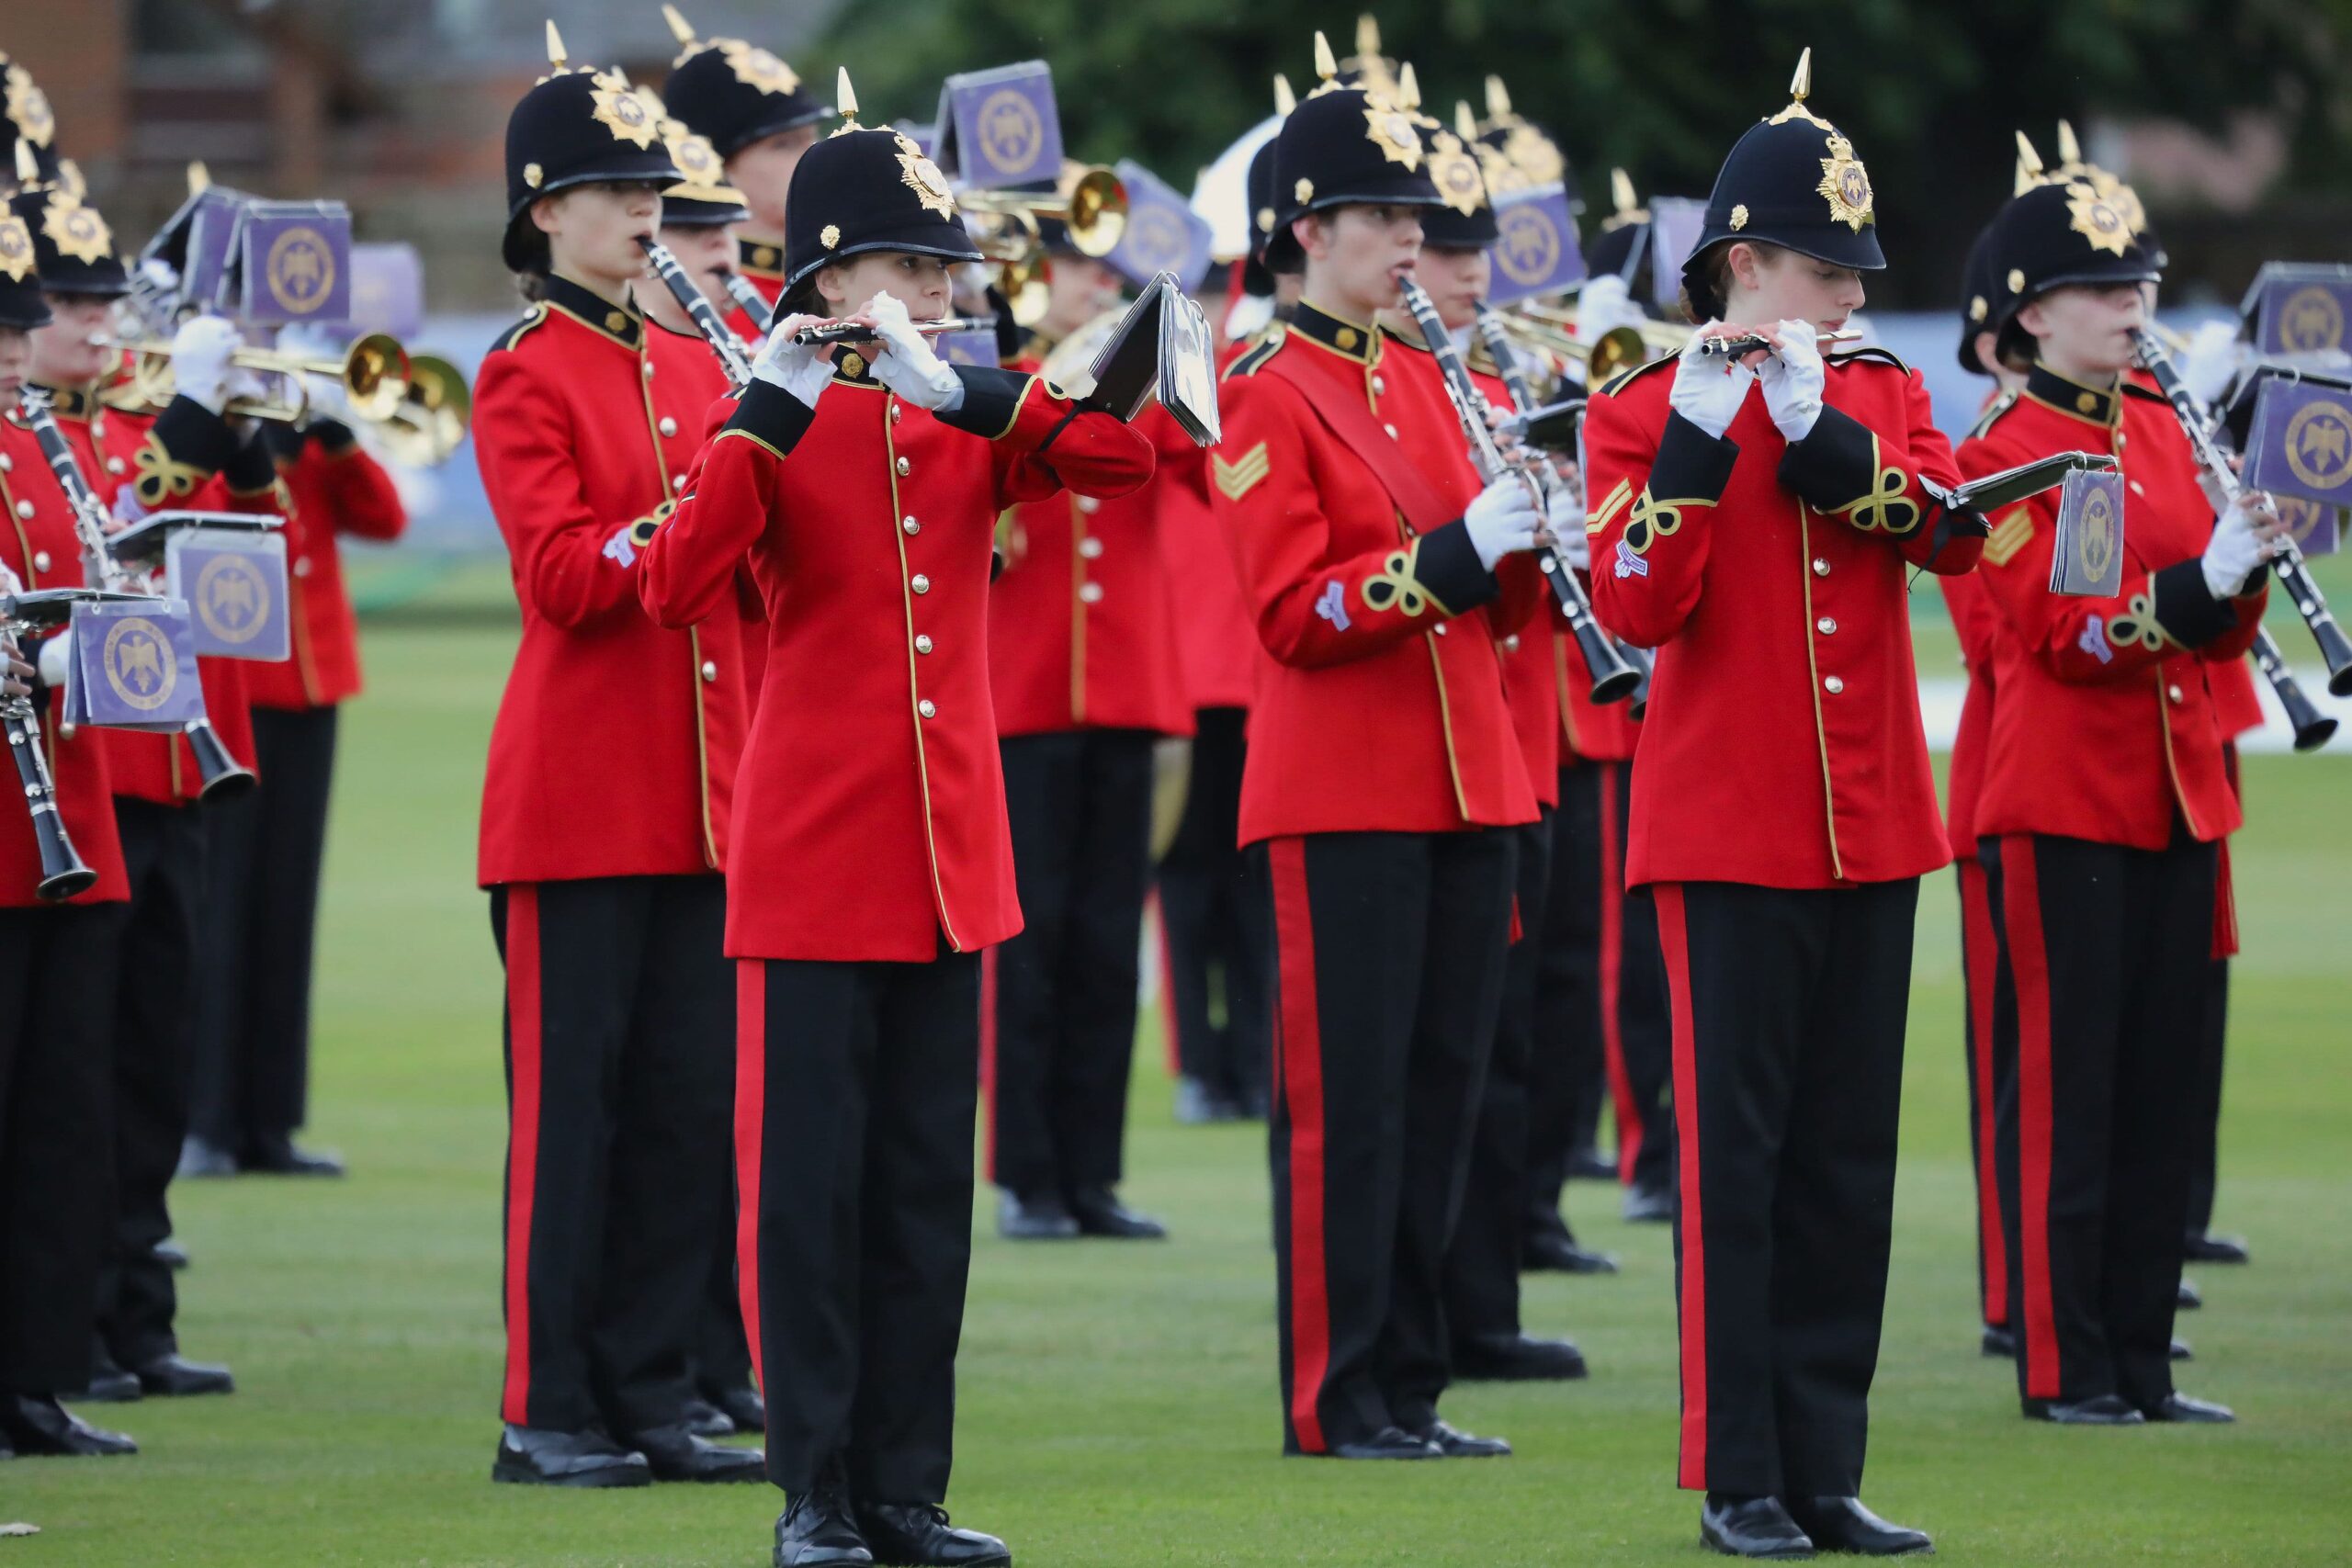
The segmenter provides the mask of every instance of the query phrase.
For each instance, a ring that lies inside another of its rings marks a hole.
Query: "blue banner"
[[[2352,267],[2322,264],[2267,263],[2260,270],[2241,310],[2248,318],[2257,353],[2267,355],[2299,355],[2352,348],[2346,331],[2347,320],[2352,320]]]
[[[284,660],[290,655],[290,631],[285,539],[277,534],[190,528],[174,531],[165,547],[167,581],[173,596],[185,602],[193,613],[195,648],[200,655],[269,661]]]
[[[1062,141],[1050,69],[1043,61],[1031,61],[974,73],[950,75],[944,84],[934,161],[959,182],[978,188],[995,188],[1054,181],[1060,173]]]
[[[1142,164],[1124,159],[1115,167],[1127,194],[1128,210],[1121,243],[1103,259],[1138,289],[1162,271],[1172,273],[1187,295],[1197,290],[1211,266],[1214,232],[1211,225],[1193,210],[1189,201]]]
[[[1679,305],[1682,289],[1682,270],[1705,227],[1706,201],[1695,198],[1655,196],[1648,204],[1651,216],[1650,242],[1654,302],[1671,311]]]
[[[67,691],[67,716],[72,722],[139,730],[176,731],[205,713],[188,606],[175,600],[157,599],[141,604],[76,604],[72,617],[74,656]]]
[[[1491,250],[1493,267],[1488,301],[1498,306],[1563,290],[1588,276],[1574,215],[1564,186],[1555,184],[1501,194],[1493,200],[1498,237]]]
[[[2337,509],[2352,502],[2352,385],[2326,379],[2272,375],[2264,377],[2254,412],[2244,477],[2251,486],[2280,495],[2295,496]]]
[[[254,202],[245,207],[239,250],[240,298],[237,314],[252,323],[284,325],[295,322],[339,322],[350,320],[352,286],[351,220],[340,202]]]

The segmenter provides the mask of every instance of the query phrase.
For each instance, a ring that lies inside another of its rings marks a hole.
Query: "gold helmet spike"
[[[549,17],[546,24],[546,42],[551,66],[554,72],[560,73],[568,69],[567,52],[561,37],[553,19]]]
[[[1277,73],[1273,78],[1273,101],[1276,115],[1285,118],[1296,108],[1295,96],[1284,73]]]
[[[2070,121],[2061,118],[2057,123],[2057,147],[2062,167],[2076,167],[2082,164],[2082,152]]]
[[[1455,133],[1465,144],[1475,143],[1478,140],[1475,115],[1470,105],[1464,100],[1457,100],[1454,126]]]
[[[855,127],[858,107],[846,65],[838,68],[836,96],[838,111],[843,118],[845,130]]]
[[[1792,102],[1802,104],[1810,93],[1810,49],[1808,45],[1803,50],[1790,89]]]
[[[87,184],[75,160],[62,157],[58,162],[59,177],[57,183],[59,188],[79,200],[86,198]]]
[[[1629,215],[1639,209],[1634,185],[1625,170],[1614,167],[1611,172],[1611,188],[1612,205],[1617,215]]]
[[[1319,80],[1324,83],[1334,83],[1338,74],[1338,66],[1326,35],[1318,28],[1314,35],[1315,66]]]
[[[1409,111],[1419,109],[1421,101],[1417,75],[1411,63],[1408,62],[1401,64],[1397,83],[1397,96],[1400,107]]]
[[[209,188],[212,183],[208,165],[201,160],[194,160],[187,164],[187,179],[189,195],[197,195]]]
[[[1489,74],[1486,79],[1485,86],[1488,118],[1493,120],[1508,119],[1512,114],[1511,102],[1507,89],[1498,74]]]
[[[665,19],[679,44],[685,49],[693,49],[699,41],[692,27],[674,6],[665,3],[662,8]]]
[[[21,190],[30,192],[40,188],[38,164],[29,142],[20,138],[15,142],[15,168],[17,181]]]
[[[1356,23],[1355,40],[1356,53],[1361,60],[1371,60],[1381,55],[1381,39],[1376,18],[1369,13],[1360,14]]]

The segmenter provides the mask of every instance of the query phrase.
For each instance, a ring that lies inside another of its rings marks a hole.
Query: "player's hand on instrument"
[[[54,689],[62,689],[66,683],[73,656],[74,634],[69,625],[40,645],[37,655],[38,674],[41,683]]]
[[[223,413],[232,395],[249,395],[258,389],[252,377],[232,366],[232,355],[243,345],[243,338],[231,322],[216,314],[199,314],[181,325],[174,337],[170,355],[175,390],[217,415]]]
[[[36,672],[31,665],[25,662],[11,642],[5,654],[5,675],[0,675],[0,694],[11,700],[29,697]]]
[[[2200,562],[2204,581],[2216,601],[2245,593],[2250,578],[2277,553],[2286,527],[2270,497],[2260,491],[2247,491],[2220,515]]]
[[[796,344],[793,337],[801,328],[820,323],[826,319],[804,314],[792,314],[775,322],[753,361],[752,378],[775,386],[812,410],[834,374],[829,345]]]
[[[1784,320],[1766,331],[1774,343],[1771,353],[1763,359],[1758,372],[1770,415],[1785,439],[1793,444],[1810,434],[1820,414],[1826,385],[1826,368],[1812,324]]]
[[[1537,529],[1544,520],[1528,485],[1516,475],[1507,473],[1491,482],[1466,508],[1462,520],[1483,566],[1491,570],[1504,555],[1533,549],[1537,544]]]
[[[1706,338],[1741,335],[1747,329],[1727,326],[1713,321],[1689,340],[1680,355],[1669,399],[1673,411],[1711,436],[1721,439],[1734,421],[1757,378],[1757,372],[1745,361],[1735,363],[1701,355],[1698,345]]]
[[[1574,570],[1589,571],[1590,549],[1585,528],[1585,510],[1579,491],[1562,485],[1552,491],[1546,513],[1545,535],[1559,559]]]
[[[962,384],[951,368],[934,354],[927,339],[916,330],[901,300],[884,293],[870,300],[862,312],[870,319],[883,349],[873,360],[873,375],[902,400],[933,412],[949,408],[961,400]]]
[[[1578,295],[1576,316],[1576,333],[1578,339],[1592,343],[1617,328],[1644,325],[1647,317],[1631,299],[1627,281],[1612,273],[1589,278]]]

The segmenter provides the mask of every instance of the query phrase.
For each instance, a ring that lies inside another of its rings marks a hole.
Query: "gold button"
[[[1516,633],[1506,636],[1502,645],[1504,651],[1513,653],[1517,652],[1521,645],[1520,636]]]
[[[51,568],[51,558],[49,552],[44,550],[35,552],[32,564],[36,571],[46,572]]]
[[[930,582],[926,574],[917,573],[910,579],[910,587],[916,594],[926,594],[930,590]]]
[[[2184,695],[2183,689],[2177,684],[2170,684],[2167,688],[2167,695],[2170,701],[2176,705],[2180,704],[2184,701]]]
[[[126,464],[120,457],[109,457],[106,462],[106,467],[110,473],[119,475],[126,471]]]
[[[715,682],[718,672],[718,669],[715,661],[705,660],[700,667],[701,678],[707,682]]]
[[[306,578],[311,573],[313,563],[311,559],[306,557],[296,561],[291,569],[294,576],[298,578]]]
[[[33,502],[28,500],[19,500],[17,504],[17,512],[21,518],[30,519],[34,514],[35,510]]]
[[[1448,628],[1446,623],[1441,623],[1432,627],[1435,633],[1442,636],[1447,634]]]
[[[1082,495],[1077,498],[1077,508],[1082,514],[1091,515],[1099,512],[1102,502],[1097,497]]]
[[[1090,581],[1082,584],[1079,591],[1079,597],[1084,604],[1092,604],[1101,602],[1103,597],[1103,590],[1101,584]]]
[[[752,259],[754,265],[764,269],[775,267],[777,260],[777,254],[772,247],[761,246],[754,249]]]
[[[1825,577],[1829,575],[1831,570],[1830,565],[1825,558],[1815,558],[1812,563],[1812,570],[1816,576]]]
[[[1385,423],[1383,427],[1386,434],[1393,439],[1398,438],[1399,434],[1396,426],[1392,423]]]
[[[607,312],[604,321],[607,330],[616,333],[621,333],[628,325],[628,317],[622,311],[616,310]]]
[[[911,464],[908,457],[901,456],[896,461],[896,472],[901,477],[906,477],[910,473]]]
[[[910,514],[902,519],[901,525],[904,533],[909,536],[913,536],[919,534],[921,526],[917,519]]]
[[[918,711],[922,717],[928,719],[935,716],[937,710],[933,702],[929,699],[922,699],[918,705]]]
[[[1837,622],[1833,617],[1822,616],[1816,620],[1817,630],[1824,635],[1832,635],[1838,630]]]
[[[2097,409],[2098,401],[2098,394],[2090,391],[2080,392],[2075,400],[2078,410],[2085,414],[2092,413]]]
[[[1088,536],[1080,541],[1079,547],[1081,556],[1089,559],[1094,559],[1102,557],[1104,548],[1102,541],[1099,537]]]
[[[914,646],[919,654],[928,654],[933,650],[933,641],[926,633],[916,637]]]
[[[1385,378],[1376,374],[1372,377],[1370,384],[1372,392],[1376,396],[1385,393]]]
[[[1845,684],[1841,677],[1833,674],[1825,678],[1823,683],[1825,691],[1833,695],[1842,693]]]
[[[670,416],[663,416],[659,420],[657,427],[661,434],[665,437],[673,437],[677,433],[678,427],[675,419]]]
[[[889,417],[892,423],[899,423],[902,418],[903,411],[902,406],[893,400],[889,410]]]
[[[1343,326],[1337,330],[1335,336],[1336,345],[1344,350],[1352,350],[1359,341],[1359,334],[1355,329]]]

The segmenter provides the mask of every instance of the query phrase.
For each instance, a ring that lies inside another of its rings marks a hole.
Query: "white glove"
[[[2269,497],[2258,491],[2245,491],[2236,502],[2220,515],[2200,562],[2204,581],[2212,598],[2219,602],[2243,593],[2248,580],[2277,550],[2276,539],[2263,536],[2262,529],[2275,530],[2279,523]]]
[[[879,295],[861,312],[871,318],[884,350],[873,359],[872,369],[876,378],[905,401],[933,412],[951,409],[961,402],[963,385],[953,370],[938,358],[925,337],[916,331],[902,302],[888,295]]]
[[[1576,336],[1586,342],[1593,342],[1613,330],[1624,326],[1640,326],[1647,320],[1643,310],[1632,302],[1627,281],[1613,273],[1589,278],[1578,295],[1576,317]]]
[[[1810,434],[1822,411],[1826,371],[1816,341],[1815,329],[1807,321],[1783,321],[1776,324],[1780,344],[1759,367],[1759,378],[1771,418],[1786,440],[1793,444]]]
[[[794,333],[820,319],[797,313],[775,322],[753,360],[752,378],[777,387],[812,410],[833,375],[833,367],[826,345],[795,344]]]
[[[2229,387],[2243,362],[2245,349],[2238,339],[2234,323],[2215,320],[2199,325],[2189,338],[2180,366],[2183,381],[2200,402],[2211,408]]]
[[[1702,356],[1700,352],[1701,338],[1695,333],[1682,349],[1669,399],[1672,410],[1713,437],[1722,438],[1736,416],[1757,378],[1755,372],[1727,357]]]
[[[244,342],[233,325],[218,315],[203,314],[192,318],[179,328],[172,343],[171,360],[175,389],[215,414],[220,414],[231,399],[232,372],[231,356]]]
[[[38,671],[41,684],[61,690],[66,683],[73,656],[73,634],[70,626],[41,644],[38,653]]]
[[[1507,474],[1489,484],[1466,508],[1462,520],[1483,566],[1491,571],[1504,555],[1533,549],[1542,516],[1527,485],[1515,476]]]
[[[1556,557],[1574,570],[1589,570],[1590,547],[1584,527],[1586,508],[1577,488],[1564,484],[1552,490],[1546,512],[1546,525]]]

